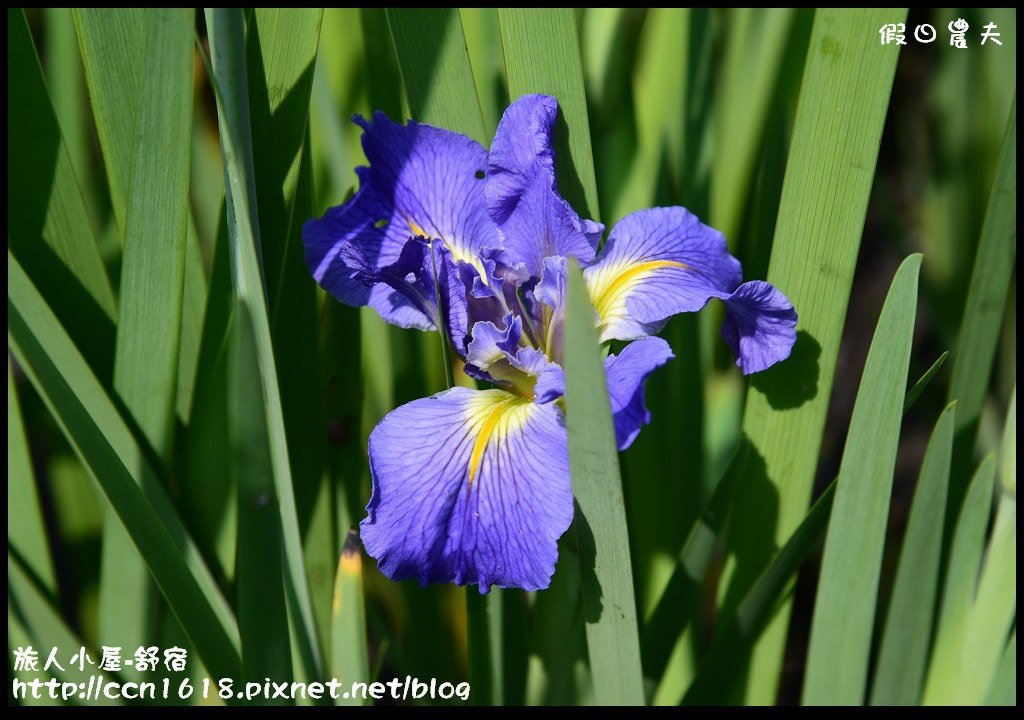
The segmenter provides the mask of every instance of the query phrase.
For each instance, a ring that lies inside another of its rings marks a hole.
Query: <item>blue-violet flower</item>
[[[666,341],[654,336],[675,313],[698,311],[714,297],[725,303],[724,337],[744,374],[760,371],[787,357],[795,340],[796,311],[780,291],[764,281],[742,282],[740,262],[729,254],[724,237],[681,206],[638,210],[617,223],[599,251],[604,225],[581,218],[557,190],[552,139],[558,104],[551,96],[527,94],[505,111],[490,149],[461,134],[411,121],[403,127],[377,112],[371,122],[357,115],[369,167],[357,168],[361,187],[349,201],[306,223],[303,232],[307,261],[315,280],[344,304],[372,306],[389,324],[445,333],[470,376],[495,386],[484,391],[458,387],[400,406],[381,420],[368,439],[373,492],[360,528],[365,547],[388,578],[478,585],[482,593],[494,585],[534,590],[548,587],[557,560],[557,541],[573,520],[573,507],[563,409],[562,341],[567,258],[582,266],[601,341],[633,341],[604,362],[618,448],[626,449],[649,419],[642,389],[648,374],[674,357]]]

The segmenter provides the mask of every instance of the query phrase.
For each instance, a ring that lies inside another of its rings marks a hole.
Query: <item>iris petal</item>
[[[450,131],[410,121],[407,125],[396,124],[378,111],[371,122],[357,115],[354,121],[364,128],[362,142],[370,166],[357,169],[361,188],[348,202],[328,210],[322,218],[308,221],[302,230],[307,262],[315,279],[339,300],[351,305],[371,304],[386,321],[412,326],[408,319],[409,302],[399,292],[381,287],[367,288],[356,275],[356,269],[346,264],[342,249],[345,244],[355,245],[373,268],[382,268],[397,262],[409,237],[440,238],[455,259],[479,265],[477,254],[482,247],[499,245],[498,231],[486,210],[482,177],[487,161],[487,151],[472,139]]]
[[[759,371],[787,357],[795,340],[796,312],[783,294],[767,283],[743,284],[740,262],[728,253],[724,236],[701,222],[683,207],[642,209],[626,217],[614,227],[597,260],[583,272],[600,320],[600,337],[602,341],[613,339],[628,340],[644,337],[659,331],[673,314],[700,310],[712,297],[722,300],[728,310],[723,332],[737,356],[737,364],[747,373]]]
[[[726,301],[728,310],[721,334],[731,347],[744,374],[759,372],[788,357],[795,342],[796,313],[786,297],[772,285],[763,281],[751,281],[741,285]]]
[[[656,369],[675,357],[668,343],[660,337],[649,337],[629,343],[617,356],[609,356],[605,362],[608,389],[618,448],[623,451],[630,446],[644,425],[650,422],[651,416],[644,403],[644,385],[648,376]]]
[[[552,139],[557,112],[557,101],[548,95],[524,95],[509,106],[499,123],[489,154],[485,192],[488,210],[504,236],[502,246],[510,263],[522,263],[531,276],[539,276],[543,258],[551,256],[574,257],[584,264],[593,259],[604,225],[581,218],[558,192]]]
[[[368,553],[377,559],[382,573],[395,580],[415,578],[423,585],[434,583],[478,584],[482,593],[494,585],[535,590],[548,587],[557,557],[557,541],[572,521],[573,505],[569,476],[566,432],[560,410],[552,405],[540,405],[500,390],[478,391],[457,387],[434,396],[406,404],[386,416],[370,435],[369,446],[373,491],[360,531]]]

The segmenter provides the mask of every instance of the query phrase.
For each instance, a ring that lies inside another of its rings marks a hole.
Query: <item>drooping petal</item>
[[[387,415],[370,434],[369,449],[373,490],[361,528],[363,543],[384,574],[395,580],[415,578],[423,585],[434,583],[478,584],[482,593],[494,585],[535,590],[548,587],[557,557],[557,542],[573,518],[573,501],[569,477],[566,433],[560,411],[555,405],[540,405],[499,390],[479,391],[459,387],[404,405]]]
[[[737,358],[736,363],[744,374],[759,372],[788,357],[796,340],[796,313],[789,301],[777,288],[764,281],[751,281],[742,284],[726,301],[727,309],[726,318],[722,328],[722,334]]]
[[[613,339],[628,340],[644,337],[659,331],[673,314],[700,310],[712,298],[722,299],[727,309],[727,326],[731,323],[737,327],[722,332],[734,334],[738,341],[731,343],[737,353],[737,364],[748,374],[786,358],[795,339],[796,312],[782,293],[773,288],[768,292],[758,285],[759,291],[739,290],[742,277],[741,265],[728,251],[724,236],[701,222],[683,207],[642,209],[626,217],[614,227],[598,259],[583,271],[591,299],[598,311],[601,341]]]
[[[593,258],[604,228],[601,224],[582,219],[559,194],[555,174],[555,161],[552,140],[557,111],[557,101],[548,95],[525,95],[510,105],[499,124],[490,150],[485,188],[488,210],[502,232],[502,248],[513,263],[523,263],[530,275],[539,276],[543,258],[550,256],[576,257],[584,265]]]
[[[649,337],[635,341],[624,347],[618,355],[609,356],[604,363],[618,449],[625,450],[630,446],[643,426],[650,422],[651,416],[644,403],[644,385],[647,378],[654,370],[671,360],[674,356],[668,343],[660,337]]]
[[[453,132],[411,121],[405,126],[394,123],[378,111],[371,122],[357,115],[353,120],[364,128],[363,145],[370,166],[357,168],[361,188],[348,202],[328,210],[322,218],[308,221],[302,229],[307,262],[315,279],[338,299],[351,305],[372,304],[390,323],[393,319],[388,313],[390,306],[406,307],[399,293],[376,287],[371,291],[355,276],[356,269],[346,264],[342,249],[346,243],[357,247],[369,264],[377,269],[396,263],[409,237],[440,238],[456,259],[476,264],[480,247],[499,245],[498,231],[487,212],[483,189],[483,174],[486,167],[487,150],[471,139]]]

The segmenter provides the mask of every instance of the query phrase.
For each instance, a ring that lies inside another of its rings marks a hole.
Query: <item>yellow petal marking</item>
[[[597,310],[602,321],[609,315],[615,303],[631,281],[636,280],[639,276],[664,267],[676,267],[684,269],[692,269],[686,264],[674,261],[660,260],[641,263],[623,270],[601,290],[594,301],[594,305]]]
[[[510,396],[497,403],[488,413],[479,430],[470,456],[468,478],[468,483],[472,485],[479,467],[483,454],[491,437],[494,433],[496,426],[505,414],[510,410],[529,403],[531,401],[515,396]]]
[[[407,222],[412,232],[417,236],[422,237],[426,239],[431,239],[429,235],[417,224],[412,220],[407,218]]]
[[[472,253],[466,251],[461,247],[455,245],[455,243],[439,236],[441,240],[451,253],[453,258],[457,261],[464,260],[475,267],[485,284],[487,283],[487,277],[481,261]],[[406,221],[414,235],[421,237],[428,240],[432,239],[431,234],[428,233],[412,219],[406,218]]]

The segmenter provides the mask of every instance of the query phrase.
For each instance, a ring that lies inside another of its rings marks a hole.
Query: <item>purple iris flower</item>
[[[360,530],[366,548],[388,578],[478,585],[483,594],[493,585],[534,590],[548,587],[557,559],[557,542],[573,518],[561,371],[567,258],[582,265],[601,340],[633,341],[604,361],[618,447],[625,450],[650,418],[642,392],[647,375],[673,357],[667,342],[654,336],[675,313],[698,311],[714,297],[724,302],[727,316],[722,331],[744,373],[758,372],[787,357],[795,340],[796,312],[783,294],[765,281],[742,283],[740,262],[729,254],[724,237],[681,206],[640,210],[619,221],[598,251],[604,225],[581,218],[557,192],[552,139],[558,103],[550,96],[528,94],[507,108],[489,151],[469,137],[413,121],[399,126],[378,111],[371,122],[357,115],[369,167],[357,168],[361,188],[350,200],[305,225],[303,233],[308,265],[316,281],[343,303],[372,306],[385,321],[404,327],[443,331],[471,377],[493,384],[493,389],[454,388],[398,407],[377,424],[368,441],[373,490]]]

